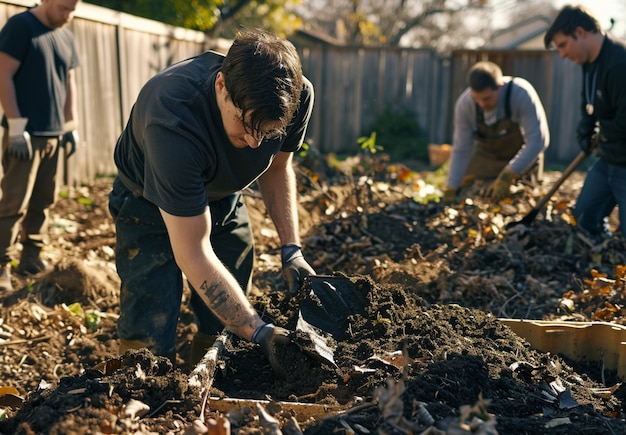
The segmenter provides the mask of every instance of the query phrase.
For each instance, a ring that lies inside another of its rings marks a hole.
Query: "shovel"
[[[347,338],[349,326],[349,316],[365,312],[363,296],[359,294],[357,287],[350,279],[338,276],[322,275],[314,275],[307,278],[311,290],[300,306],[298,321],[296,329],[301,338],[306,336],[306,340],[295,340],[301,349],[318,359],[332,366],[337,367],[334,361],[334,352],[337,341],[341,341]]]
[[[364,313],[364,307],[361,302],[362,298],[355,285],[349,278],[327,275],[315,275],[309,277],[310,286],[311,290],[300,306],[300,315],[308,323],[330,334],[335,340],[340,341],[346,338],[348,326],[348,317],[353,314]]]
[[[539,213],[562,184],[574,171],[578,166],[588,155],[582,150],[577,156],[563,172],[560,178],[557,180],[549,191],[530,212],[519,221],[511,222],[506,225],[507,230],[519,225],[523,225],[527,226],[533,223],[538,214]]]

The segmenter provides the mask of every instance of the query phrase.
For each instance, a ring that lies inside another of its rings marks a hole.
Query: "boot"
[[[206,353],[208,349],[212,347],[215,342],[217,338],[215,335],[211,335],[201,332],[197,332],[194,336],[191,343],[190,355],[189,360],[191,366],[194,367],[197,365]]]
[[[0,292],[7,291],[11,293],[14,289],[11,282],[11,263],[7,263],[2,265],[0,271]]]
[[[39,255],[40,255],[41,248],[28,246],[25,246],[21,256],[21,260],[18,267],[18,273],[23,274],[36,274],[40,272],[45,271],[48,267],[47,262],[41,259]]]

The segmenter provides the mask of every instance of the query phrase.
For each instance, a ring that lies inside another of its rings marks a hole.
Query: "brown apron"
[[[505,117],[490,126],[484,123],[484,112],[476,105],[477,119],[477,129],[474,135],[476,143],[465,174],[462,184],[468,184],[475,179],[495,178],[507,165],[510,161],[519,151],[524,143],[524,139],[518,124],[511,120],[510,96],[513,80],[507,85],[505,96]],[[531,172],[540,179],[543,168],[543,152],[522,176]]]

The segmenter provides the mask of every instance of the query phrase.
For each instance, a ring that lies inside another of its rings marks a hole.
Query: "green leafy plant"
[[[90,310],[84,311],[79,301],[67,306],[67,310],[74,315],[84,318],[86,324],[92,331],[96,331],[99,327],[100,321],[104,316],[103,314],[94,310]]]
[[[376,144],[377,134],[374,130],[369,137],[365,136],[358,138],[357,141],[359,143],[362,150],[369,153],[374,154],[378,151],[382,151],[383,147]]]
[[[298,156],[303,158],[307,156],[309,153],[310,149],[311,149],[309,144],[305,142],[303,142],[301,147],[298,153]]]
[[[85,313],[85,321],[87,325],[90,329],[91,331],[95,331],[99,328],[100,322],[103,317],[98,313],[94,311],[89,311]]]

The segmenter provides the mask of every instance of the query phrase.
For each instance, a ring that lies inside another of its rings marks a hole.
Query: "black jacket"
[[[600,129],[600,141],[598,145],[599,154],[610,163],[626,167],[626,43],[614,39],[606,35],[598,58],[592,64],[583,64],[583,99],[582,104],[583,118],[599,121]],[[593,88],[593,113],[590,117],[586,112],[586,104]],[[595,71],[597,70],[595,81],[595,90],[593,84]]]

